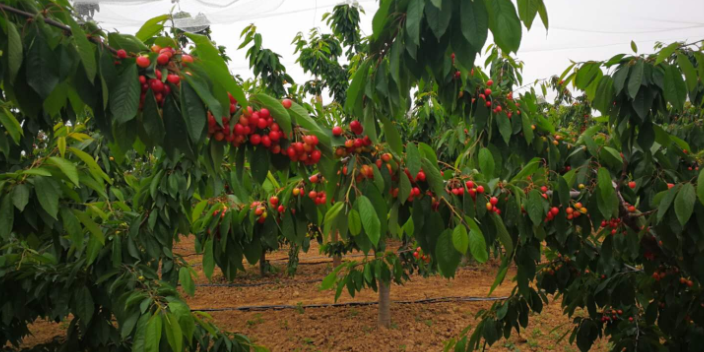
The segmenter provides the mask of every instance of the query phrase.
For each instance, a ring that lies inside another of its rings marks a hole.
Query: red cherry
[[[214,137],[216,141],[222,141],[224,138],[224,134],[222,132],[219,132],[215,133]]]
[[[416,177],[416,180],[419,181],[424,181],[426,180],[426,176],[424,172],[423,171],[419,171]]]
[[[163,91],[164,89],[164,85],[161,81],[156,79],[152,79],[150,82],[150,86],[151,88],[155,93],[159,93]]]
[[[314,190],[311,190],[309,193],[309,198],[314,199],[318,197],[318,193]]]
[[[492,81],[491,79],[487,81],[487,86],[492,86],[493,84],[493,79]]]
[[[543,186],[540,188],[543,193],[546,193],[548,190],[547,186]]]
[[[318,175],[316,174],[317,175],[313,175],[309,177],[309,181],[312,183],[318,183],[319,179]]]
[[[283,205],[279,205],[277,209],[279,213],[283,213],[285,209]]]
[[[498,198],[494,197],[491,197],[490,200],[490,204],[492,205],[496,205],[498,202]]]
[[[138,58],[137,56],[136,63],[137,65],[142,68],[147,68],[149,65],[150,67],[150,61],[148,57],[144,56],[139,56]]]
[[[180,81],[180,77],[178,75],[174,74],[170,74],[168,75],[167,76],[167,81],[175,85],[178,85]]]
[[[486,105],[487,107],[491,107],[492,104],[491,101],[486,101]]]
[[[123,59],[127,58],[127,52],[123,49],[119,49],[116,54],[119,59]]]
[[[466,186],[469,190],[470,189],[474,188],[474,182],[470,180],[466,182]]]
[[[277,206],[277,205],[279,201],[278,197],[274,196],[271,196],[269,200],[271,205],[273,206]]]
[[[259,145],[261,142],[261,136],[257,134],[254,134],[250,136],[250,143],[253,145]]]
[[[630,181],[628,184],[628,185],[631,189],[635,189],[636,187],[636,182],[634,181]]]
[[[491,95],[492,92],[491,89],[487,88],[486,90],[485,88],[484,94],[487,96]]]
[[[191,63],[193,62],[193,58],[192,56],[187,54],[183,54],[181,57],[182,62],[185,63]]]
[[[283,105],[285,109],[289,109],[292,105],[292,101],[289,99],[283,99],[282,104]]]
[[[161,53],[163,54],[159,54],[157,58],[157,63],[160,65],[165,65],[167,64],[169,60],[169,56],[167,54]]]
[[[270,114],[269,110],[265,108],[263,108],[258,112],[260,113],[260,117],[265,119],[269,118]]]
[[[477,192],[481,194],[484,193],[484,187],[480,185],[479,185],[476,190]]]
[[[557,207],[552,207],[550,211],[553,216],[559,215],[558,214],[559,212],[559,208]]]
[[[675,185],[672,183],[668,183],[667,185],[668,189],[670,189],[674,187]]]
[[[339,126],[335,126],[334,128],[333,126],[332,132],[334,136],[340,136],[343,132],[342,128]]]

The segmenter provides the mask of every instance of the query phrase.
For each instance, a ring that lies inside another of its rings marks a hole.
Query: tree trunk
[[[333,256],[333,268],[336,268],[341,265],[341,257],[339,253],[334,255]],[[338,242],[338,231],[334,231],[332,235],[332,243],[337,244]]]
[[[379,292],[379,304],[378,321],[378,325],[381,327],[389,328],[391,324],[390,303],[390,284],[385,284],[382,280],[378,280]]]
[[[260,259],[260,275],[263,277],[265,277],[267,273],[266,253],[266,250],[264,249],[263,248],[262,253]]]

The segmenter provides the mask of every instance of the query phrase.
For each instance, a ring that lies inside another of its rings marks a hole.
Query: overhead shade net
[[[109,28],[138,27],[151,18],[164,14],[173,14],[173,20],[166,23],[167,26],[173,26],[185,31],[198,32],[214,24],[225,24],[255,18],[265,13],[274,11],[282,5],[285,0],[73,0],[73,6],[81,17],[92,20]]]

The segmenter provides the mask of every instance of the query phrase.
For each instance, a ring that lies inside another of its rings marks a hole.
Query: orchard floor
[[[465,327],[477,324],[476,313],[491,306],[492,302],[450,302],[427,304],[391,304],[392,326],[389,330],[376,327],[377,306],[306,308],[298,307],[313,304],[334,303],[334,291],[319,291],[320,281],[332,268],[331,260],[318,253],[318,246],[313,244],[307,254],[301,252],[297,275],[291,279],[285,275],[287,251],[283,250],[267,255],[275,269],[265,278],[259,278],[259,266],[248,266],[247,272],[236,279],[235,284],[266,284],[260,286],[238,287],[198,287],[195,296],[187,299],[192,309],[215,309],[269,305],[287,305],[298,306],[293,309],[250,311],[217,311],[209,313],[220,328],[248,335],[255,343],[276,351],[442,351],[447,340],[458,336]],[[436,277],[424,278],[416,276],[402,286],[391,285],[391,301],[463,296],[486,297],[494,280],[497,269],[496,265],[487,264],[482,266],[468,265],[462,268],[453,280]],[[571,327],[570,319],[562,315],[559,302],[550,302],[540,315],[532,315],[528,329],[522,330],[521,337],[514,333],[508,340],[501,340],[485,350],[492,351],[578,351],[577,347],[568,343],[569,336],[558,342],[561,336]],[[34,335],[26,339],[23,347],[28,347],[62,335],[69,323],[36,322],[32,328]],[[200,256],[193,254],[193,241],[187,238],[177,244],[175,252],[185,256],[199,275],[196,283],[203,284],[209,283],[202,271]],[[345,289],[338,303],[377,301],[377,294],[371,290],[365,290],[351,298]],[[511,269],[504,284],[491,293],[493,297],[508,296],[513,286],[510,279],[516,272]],[[608,346],[606,341],[596,341],[592,351],[607,351]],[[212,283],[225,283],[216,268]],[[346,260],[361,260],[354,255]]]

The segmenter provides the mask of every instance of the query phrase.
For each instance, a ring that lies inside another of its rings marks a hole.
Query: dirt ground
[[[268,305],[293,305],[295,309],[255,311],[222,311],[209,313],[222,329],[247,335],[256,343],[276,351],[442,351],[447,341],[458,336],[464,328],[479,323],[474,317],[479,310],[489,308],[493,302],[450,302],[427,304],[391,304],[392,326],[389,330],[376,327],[377,306],[301,308],[311,304],[334,303],[334,291],[320,291],[318,281],[333,269],[331,260],[319,253],[317,245],[313,244],[307,254],[301,252],[297,275],[293,279],[285,276],[287,251],[283,250],[267,255],[274,270],[265,278],[260,278],[258,266],[247,266],[247,272],[236,279],[235,284],[267,283],[261,286],[243,287],[198,287],[195,296],[187,299],[192,309],[216,309]],[[495,277],[496,266],[489,264],[480,266],[469,265],[461,269],[454,279],[414,277],[402,286],[392,285],[391,290],[391,301],[460,296],[486,297]],[[486,351],[578,351],[577,347],[568,343],[568,337],[558,342],[561,336],[571,327],[570,319],[562,315],[559,302],[550,302],[541,314],[532,316],[528,327],[520,335],[513,333],[510,339],[497,342]],[[32,326],[33,335],[24,341],[24,348],[62,336],[69,323],[58,324],[41,321]],[[175,252],[185,256],[199,274],[198,284],[208,284],[208,279],[203,276],[200,256],[194,255],[192,239],[185,238],[176,247]],[[371,290],[364,290],[353,298],[345,291],[337,302],[368,302],[377,300],[377,294]],[[511,279],[516,271],[509,271],[506,281],[492,293],[493,297],[508,296],[513,286]],[[608,351],[607,341],[598,341],[591,350],[596,351]],[[212,283],[225,283],[217,269]],[[355,260],[362,259],[356,256],[346,259]]]

